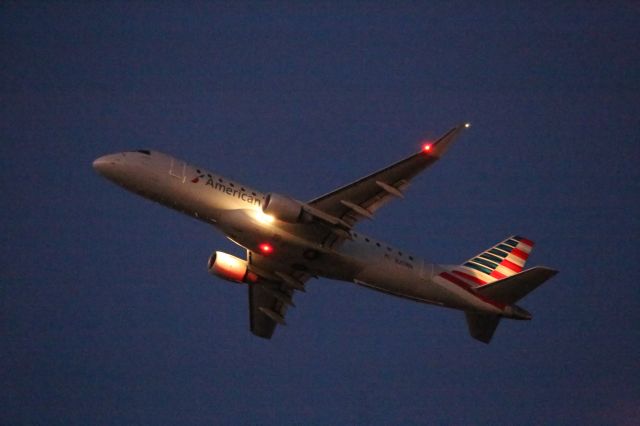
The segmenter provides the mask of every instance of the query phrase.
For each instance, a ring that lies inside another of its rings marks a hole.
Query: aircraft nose
[[[103,156],[94,160],[92,165],[93,165],[94,170],[101,174],[104,174],[106,170],[109,166],[111,162],[108,157],[110,156]]]
[[[94,160],[92,164],[94,169],[100,174],[107,176],[111,170],[113,170],[114,166],[117,162],[116,159],[116,155],[105,155]]]
[[[106,157],[100,157],[95,160],[94,160],[92,164],[94,169],[97,171],[100,171],[104,166],[107,162],[108,161],[104,158]]]

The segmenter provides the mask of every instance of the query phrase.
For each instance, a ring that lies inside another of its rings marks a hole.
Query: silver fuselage
[[[278,255],[303,268],[311,275],[355,283],[390,294],[422,302],[468,311],[484,312],[511,316],[510,307],[499,305],[478,296],[472,291],[439,279],[437,275],[446,270],[448,266],[429,263],[371,237],[352,232],[352,238],[333,248],[326,248],[304,237],[303,225],[286,223],[276,220],[272,222],[264,220],[261,206],[265,197],[264,193],[201,168],[156,151],[135,151],[114,154],[101,157],[94,162],[94,167],[99,173],[126,189],[214,226],[237,244],[254,252],[263,240],[277,241]],[[319,254],[312,259],[304,256],[310,249]]]

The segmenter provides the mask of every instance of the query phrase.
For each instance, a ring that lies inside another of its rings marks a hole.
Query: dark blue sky
[[[2,196],[0,262],[0,424],[137,424],[523,423],[633,424],[640,415],[640,305],[638,247],[640,236],[640,9],[635,2],[427,2],[302,5],[298,2],[218,4],[198,3],[3,3],[0,7],[0,147]],[[521,303],[535,315],[532,322],[503,321],[489,347],[469,338],[463,314],[394,298],[345,283],[322,280],[312,282],[271,342],[255,338],[248,331],[247,290],[206,275],[206,260],[213,249],[243,254],[220,234],[202,224],[127,193],[97,176],[90,166],[95,156],[142,147],[164,151],[264,190],[288,193],[300,199],[311,199],[413,152],[424,138],[435,137],[464,120],[474,124],[442,161],[416,180],[406,199],[386,208],[360,229],[438,263],[458,263],[514,232],[538,242],[530,262],[559,268],[560,274]]]

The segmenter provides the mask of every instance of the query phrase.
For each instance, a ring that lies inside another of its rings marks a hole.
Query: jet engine
[[[270,193],[266,195],[262,208],[263,212],[285,222],[292,223],[309,222],[312,218],[303,208],[303,204],[291,198],[275,193]]]
[[[257,281],[257,276],[248,269],[247,261],[223,252],[217,251],[210,256],[208,263],[208,269],[209,273],[216,275],[228,281],[239,283],[252,283]]]

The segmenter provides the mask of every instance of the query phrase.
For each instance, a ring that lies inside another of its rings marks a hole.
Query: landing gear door
[[[183,184],[186,180],[185,171],[186,165],[184,161],[178,160],[171,157],[171,163],[169,173],[173,178],[179,179]]]

